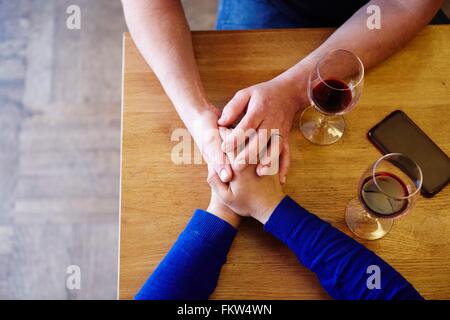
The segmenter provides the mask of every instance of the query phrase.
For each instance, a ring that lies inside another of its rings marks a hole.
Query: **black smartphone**
[[[432,197],[445,187],[450,179],[450,159],[402,110],[396,110],[390,114],[368,132],[368,139],[383,153],[400,153],[404,154],[415,161],[421,168],[423,176],[423,183],[421,193],[426,197]]]

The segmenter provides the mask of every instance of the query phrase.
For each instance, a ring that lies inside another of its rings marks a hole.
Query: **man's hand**
[[[203,111],[199,116],[186,122],[187,127],[199,149],[210,170],[212,169],[220,178],[222,182],[228,182],[233,178],[233,173],[229,162],[225,154],[221,148],[222,142],[223,142],[218,129],[217,122],[220,115],[220,110],[212,106],[205,109],[208,111]]]
[[[267,129],[269,136],[262,132],[250,138],[249,142],[245,148],[238,155],[235,160],[237,164],[234,168],[238,170],[243,169],[248,161],[249,155],[254,154],[259,154],[261,150],[267,143],[271,137],[270,130],[277,129],[282,137],[279,150],[271,154],[271,161],[280,161],[280,182],[285,183],[290,161],[289,142],[289,134],[296,112],[306,105],[307,101],[305,96],[306,88],[294,83],[287,77],[282,75],[269,81],[252,86],[237,92],[233,99],[226,105],[218,122],[220,126],[229,127],[234,123],[245,113],[242,119],[230,135],[227,136],[222,146],[222,150],[230,153],[242,139],[238,137],[250,129],[258,130]],[[259,162],[256,171],[258,175],[264,175],[264,164]]]

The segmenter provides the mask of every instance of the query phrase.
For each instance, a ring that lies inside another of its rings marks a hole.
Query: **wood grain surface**
[[[366,74],[364,92],[358,105],[346,118],[347,128],[343,139],[333,145],[325,147],[315,146],[303,139],[296,121],[291,132],[291,165],[285,191],[305,207],[344,232],[351,235],[344,222],[344,209],[348,201],[356,196],[358,180],[365,169],[381,155],[365,137],[368,130],[395,109],[403,109],[448,155],[450,151],[450,42],[450,26],[429,26],[414,40],[400,52]],[[183,125],[156,78],[139,53],[129,35],[125,33],[124,42],[125,57],[124,79],[121,205],[120,276],[120,298],[129,299],[133,296],[171,247],[197,207],[205,208],[209,200],[209,189],[206,183],[206,167],[202,165],[173,165],[170,152],[176,143],[171,141],[172,132]],[[331,34],[331,29],[304,29],[300,30],[275,30],[240,32],[193,32],[195,51],[202,78],[209,97],[220,108],[241,88],[270,79],[300,60]],[[293,254],[281,243],[263,231],[262,227],[253,221],[245,221],[241,227],[222,272],[218,286],[212,298],[246,299],[329,299],[313,274],[300,265]],[[425,298],[450,299],[450,187],[432,199],[419,198],[415,209],[395,224],[391,232],[381,240],[361,242],[391,264],[411,282]]]

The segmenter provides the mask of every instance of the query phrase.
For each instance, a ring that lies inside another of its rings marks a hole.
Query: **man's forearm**
[[[175,106],[180,116],[185,123],[192,117],[211,107],[209,103],[202,85],[194,56],[190,31],[181,4],[179,0],[122,0],[127,24],[135,42],[144,57],[159,79],[167,94]]]
[[[364,64],[365,68],[369,68],[379,63],[399,50],[409,41],[416,36],[433,17],[442,5],[443,0],[372,0],[365,6],[360,9],[345,23],[338,29],[320,46],[296,65],[281,75],[290,79],[296,84],[304,84],[304,78],[307,78],[310,71],[314,67],[318,60],[330,50],[337,49],[345,49],[353,52],[359,56]],[[381,29],[370,29],[366,26],[369,15],[366,8],[371,5],[376,5],[380,7],[381,15]]]

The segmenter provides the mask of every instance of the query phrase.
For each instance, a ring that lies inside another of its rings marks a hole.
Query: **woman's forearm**
[[[182,6],[179,0],[122,0],[125,15],[128,26],[134,40],[141,53],[153,70],[176,108],[179,115],[185,123],[206,109],[210,108],[199,74],[194,55],[190,30],[184,14]]]
[[[217,284],[221,269],[226,260],[227,255],[237,231],[232,225],[212,214],[202,210],[196,210],[191,220],[174,245],[149,278],[135,297],[138,300],[206,300],[213,292]]]
[[[276,208],[265,225],[265,229],[286,244],[296,255],[301,263],[316,274],[325,290],[335,299],[418,299],[423,299],[412,285],[393,268],[374,253],[329,224],[302,208],[290,198],[286,197]],[[374,267],[380,269],[380,288],[369,288],[368,283],[369,272]]]

